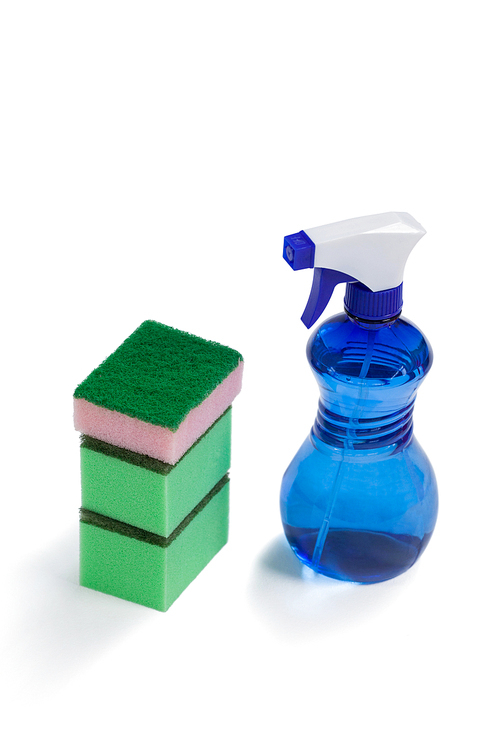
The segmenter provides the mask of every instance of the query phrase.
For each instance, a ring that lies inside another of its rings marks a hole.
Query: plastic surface
[[[284,475],[281,491],[281,513],[286,537],[299,559],[319,573],[342,580],[371,583],[393,578],[412,566],[426,547],[436,523],[438,497],[435,477],[429,461],[413,435],[412,414],[416,392],[432,363],[432,352],[422,333],[408,321],[400,317],[390,323],[360,322],[343,313],[327,320],[310,336],[307,355],[320,388],[319,410],[313,428]]]
[[[311,294],[302,319],[307,328],[313,325],[323,312],[337,283],[344,281],[359,281],[374,293],[393,289],[401,285],[406,261],[415,244],[426,234],[425,230],[410,214],[402,212],[390,212],[347,220],[309,229],[285,237],[283,254],[285,259],[295,271],[314,266],[315,274]],[[324,271],[335,271],[340,275],[336,278]]]

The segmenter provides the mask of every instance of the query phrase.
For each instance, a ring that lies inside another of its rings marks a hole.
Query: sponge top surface
[[[175,431],[191,410],[203,402],[219,384],[223,382],[242,360],[242,356],[235,350],[148,319],[138,327],[123,343],[76,388],[73,397],[84,399],[93,404]]]

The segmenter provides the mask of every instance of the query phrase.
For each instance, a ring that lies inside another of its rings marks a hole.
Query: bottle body
[[[304,563],[318,572],[341,580],[371,583],[386,580],[400,574],[413,565],[427,545],[436,522],[438,497],[436,481],[430,462],[413,435],[412,413],[416,392],[432,363],[432,352],[422,332],[402,317],[382,322],[363,322],[343,313],[325,321],[312,335],[308,344],[307,355],[320,388],[319,409],[313,428],[286,471],[281,487],[281,512],[285,533],[293,550]]]

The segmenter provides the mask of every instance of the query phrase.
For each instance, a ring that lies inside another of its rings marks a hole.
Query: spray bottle
[[[283,257],[293,269],[314,268],[313,286],[302,320],[309,329],[322,314],[337,283],[346,282],[345,312],[325,320],[310,337],[306,355],[319,385],[320,397],[317,416],[311,431],[284,474],[281,490],[281,514],[287,540],[301,561],[317,572],[346,582],[373,583],[393,578],[412,566],[424,550],[432,534],[437,517],[438,495],[433,468],[414,436],[412,414],[417,390],[432,364],[432,351],[421,330],[401,316],[403,270],[409,254],[426,230],[408,214],[394,212],[352,219],[285,236]]]

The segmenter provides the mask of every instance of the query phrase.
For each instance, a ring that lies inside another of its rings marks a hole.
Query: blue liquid
[[[392,578],[411,567],[425,548],[433,531],[437,515],[437,486],[430,462],[414,437],[412,415],[416,392],[432,363],[432,352],[422,333],[406,319],[398,318],[388,323],[361,323],[343,313],[328,320],[313,333],[306,352],[320,388],[319,409],[313,428],[284,475],[281,492],[281,511],[286,537],[300,560],[318,572],[338,579],[368,583]]]
[[[408,570],[413,564],[426,546],[430,536],[425,535],[423,540],[403,534],[395,535],[367,531],[347,529],[329,529],[325,541],[316,571],[325,575],[331,576],[331,571],[335,570],[339,579],[364,583],[374,583],[390,579]],[[316,545],[318,530],[298,529],[284,525],[285,534],[290,545],[295,553],[305,564],[309,566]]]

